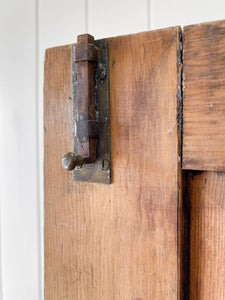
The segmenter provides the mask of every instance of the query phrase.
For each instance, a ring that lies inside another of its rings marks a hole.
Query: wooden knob
[[[65,170],[71,171],[77,166],[81,167],[84,163],[83,157],[79,155],[76,155],[72,152],[68,152],[63,156],[62,161],[62,165]]]

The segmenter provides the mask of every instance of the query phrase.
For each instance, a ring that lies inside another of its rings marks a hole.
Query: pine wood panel
[[[186,179],[186,190],[187,196],[186,200],[189,202],[191,219],[190,226],[190,300],[220,300],[225,299],[225,250],[225,200],[224,196],[225,192],[225,173],[209,172],[188,172]]]
[[[179,40],[180,28],[168,29],[109,39],[110,93],[111,119],[112,185],[107,185],[92,183],[74,182],[71,174],[61,168],[61,158],[64,153],[72,149],[71,94],[71,46],[60,47],[47,50],[45,61],[45,230],[45,300],[70,299],[114,299],[118,300],[125,299],[141,300],[148,299],[177,299],[179,291],[179,277],[178,216],[179,196],[179,133],[177,129],[177,91],[180,91],[180,58]]]
[[[184,73],[183,71],[184,85],[183,116],[184,121],[183,132],[183,163],[182,165],[184,169],[221,171],[225,171],[225,145],[224,141],[225,121],[224,115],[225,111],[225,39],[225,21],[207,23],[198,25],[184,27]]]

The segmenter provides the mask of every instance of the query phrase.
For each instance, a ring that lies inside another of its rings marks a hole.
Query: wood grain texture
[[[180,28],[168,29],[109,39],[110,92],[111,122],[112,184],[106,185],[93,183],[73,182],[71,173],[67,173],[61,166],[61,158],[64,153],[72,149],[71,94],[71,45],[47,50],[45,62],[45,238],[45,300],[77,299],[90,300],[94,299],[119,300],[177,299],[179,290],[178,284],[179,278],[178,214],[179,198],[179,133],[177,129],[177,91],[180,86],[179,46],[179,38]]]
[[[225,173],[209,172],[188,172],[186,179],[186,187],[187,199],[189,199],[191,219],[190,236],[190,300],[221,300],[225,299],[225,241],[225,200],[224,196],[225,192]]]
[[[185,169],[202,170],[225,171],[225,144],[224,140],[225,124],[225,71],[225,21],[220,21],[185,27],[184,28],[184,47],[183,51],[184,55],[184,73],[183,71],[184,83],[183,120],[184,120],[183,133],[183,162],[182,167]]]

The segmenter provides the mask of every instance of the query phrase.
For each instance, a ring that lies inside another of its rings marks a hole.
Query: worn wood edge
[[[225,22],[225,19],[220,19],[222,20],[217,20],[210,22],[203,22],[195,24],[191,24],[183,27],[183,33],[185,39],[185,32],[191,29],[198,27],[210,25],[209,26],[219,25]]]
[[[105,39],[109,42],[108,43],[114,39],[126,37],[134,37],[135,35],[139,36],[137,35],[144,34],[150,32],[159,33],[157,32],[164,31],[164,33],[167,29],[169,31],[173,30],[178,33],[180,32],[182,36],[182,29],[180,25],[176,25],[178,26],[174,26],[162,28],[152,30],[148,30],[142,31],[136,33],[124,34],[116,36],[106,37],[108,38],[97,39],[100,40]]]
[[[182,169],[182,161],[183,139],[183,32],[181,27],[177,27],[178,31],[179,43],[177,51],[177,123],[178,145],[178,212],[177,216],[178,220],[177,224],[178,224],[177,230],[178,240],[177,238],[178,243],[177,247],[178,255],[178,289],[178,299],[189,300],[189,284],[187,284],[189,279],[189,264],[188,259],[190,251],[187,247],[188,243],[186,241],[189,235],[187,228],[188,228],[188,217],[184,191],[185,191],[185,175]]]
[[[197,161],[195,165],[194,163],[193,165],[193,161],[191,161],[191,166],[188,160],[184,160],[184,165],[182,165],[182,168],[185,172],[185,170],[190,171],[203,171],[220,172],[225,172],[225,167],[223,166],[216,166],[212,167],[211,165],[207,166],[207,165],[204,167],[200,167],[197,163]],[[195,166],[196,164],[196,167]]]

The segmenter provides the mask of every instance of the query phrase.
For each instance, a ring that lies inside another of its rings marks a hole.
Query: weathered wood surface
[[[183,46],[184,60],[184,69],[183,73],[184,83],[183,116],[184,123],[183,130],[183,162],[182,167],[185,169],[202,170],[225,171],[225,82],[225,21],[214,22],[197,25],[184,27],[184,42]]]
[[[174,28],[109,39],[110,92],[111,120],[112,185],[107,185],[92,183],[73,182],[71,173],[66,172],[61,165],[61,158],[64,153],[72,149],[71,94],[71,45],[47,50],[45,62],[45,237],[45,300],[80,299],[114,299],[118,300],[125,299],[141,300],[148,299],[177,299],[179,291],[179,275],[180,261],[178,239],[179,173],[179,134],[177,128],[177,91],[180,87],[179,46],[179,38],[180,28]]]
[[[191,220],[190,225],[190,300],[221,300],[225,299],[225,220],[225,173],[209,172],[188,172],[186,179],[186,200],[189,201],[190,213]]]

